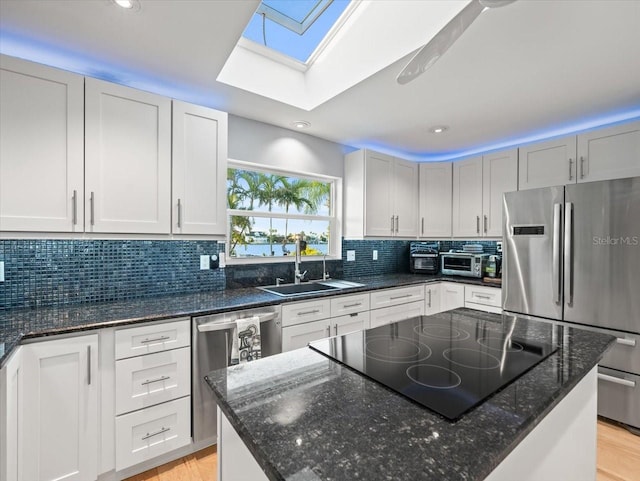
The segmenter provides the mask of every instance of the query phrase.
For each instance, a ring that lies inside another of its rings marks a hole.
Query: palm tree
[[[273,206],[280,203],[280,197],[282,190],[283,182],[286,181],[286,177],[281,175],[272,174],[256,173],[258,177],[256,196],[260,204],[267,206],[269,212],[272,212]],[[275,255],[273,248],[273,221],[272,217],[269,217],[269,234],[268,236],[271,256]]]
[[[324,182],[313,180],[311,181],[306,181],[307,183],[305,186],[303,194],[308,200],[308,204],[305,208],[305,214],[316,214],[321,206],[325,206],[330,209],[330,202],[331,184]]]
[[[313,207],[312,203],[305,197],[309,186],[310,181],[303,179],[295,179],[287,178],[282,182],[282,186],[278,195],[278,202],[285,208],[285,212],[289,214],[290,207],[294,206],[299,212],[304,206],[305,210]],[[285,218],[285,239],[288,238],[288,218]]]

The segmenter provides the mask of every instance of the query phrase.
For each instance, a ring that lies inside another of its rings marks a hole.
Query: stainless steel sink
[[[293,284],[284,284],[260,287],[258,288],[270,293],[284,297],[291,297],[309,294],[318,293],[356,287],[361,287],[365,285],[363,284],[337,279],[330,279],[330,280],[307,282],[309,283]]]

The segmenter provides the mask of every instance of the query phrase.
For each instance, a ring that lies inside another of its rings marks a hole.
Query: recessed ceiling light
[[[429,132],[436,134],[444,133],[445,131],[449,130],[449,127],[447,126],[442,125],[438,126],[430,127]]]
[[[304,129],[310,127],[311,124],[309,122],[301,120],[297,121],[292,122],[292,125],[297,128],[300,129]]]
[[[140,9],[140,4],[139,0],[112,0],[114,4],[125,9],[132,10],[136,11]]]

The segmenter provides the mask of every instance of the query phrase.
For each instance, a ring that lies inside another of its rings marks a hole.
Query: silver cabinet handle
[[[629,387],[635,388],[636,384],[635,381],[627,380],[628,379],[623,379],[613,376],[601,373],[598,373],[598,379],[605,381],[611,382],[617,384],[623,385]]]
[[[573,234],[573,203],[567,202],[565,205],[565,222],[564,245],[564,256],[565,262],[564,266],[565,286],[565,296],[568,297],[567,301],[567,305],[571,307],[573,304],[573,267],[572,250],[573,242],[572,238]]]
[[[569,158],[569,180],[572,180],[572,171],[573,159],[571,158]]]
[[[412,297],[412,294],[405,294],[407,295],[396,296],[392,296],[391,295],[390,300],[394,300],[403,298]]]
[[[626,346],[635,347],[636,345],[636,341],[635,339],[621,338],[617,338],[616,341],[617,344],[625,345]]]
[[[480,216],[476,216],[476,222],[477,232],[479,235],[480,231]]]
[[[92,381],[91,376],[92,369],[91,368],[91,345],[87,345],[87,385],[91,385]]]
[[[140,439],[145,440],[146,440],[150,438],[164,433],[170,431],[170,428],[166,428],[162,427],[160,430],[154,433],[148,433]]]
[[[149,339],[147,338],[139,342],[142,344],[150,343],[154,342],[158,342],[168,340],[171,338],[168,336],[162,336],[158,338]]]
[[[302,311],[297,313],[297,317],[298,316],[308,315],[318,313],[321,311],[318,309],[313,309],[315,310],[306,311]]]
[[[356,303],[350,304],[346,304],[342,307],[344,308],[347,308],[354,307],[362,305],[361,301]]]
[[[153,383],[165,381],[170,379],[170,376],[161,376],[160,378],[149,380],[147,380],[141,383],[142,386],[151,384]]]
[[[95,205],[94,193],[95,192],[91,191],[90,196],[90,225],[94,226],[94,203]]]
[[[431,289],[428,289],[428,307],[431,308],[432,306],[432,294]]]
[[[560,253],[561,243],[561,225],[562,205],[559,203],[555,203],[553,209],[553,232],[552,269],[552,280],[553,300],[558,306],[561,302],[560,298],[561,294],[561,262],[562,262]]]
[[[484,233],[486,234],[488,231],[488,216],[486,215],[484,215]]]
[[[336,337],[338,334],[338,326],[336,323],[334,326],[334,330]]]
[[[328,338],[331,334],[331,330],[330,332],[331,326],[329,325],[327,325],[326,330]]]
[[[73,190],[72,203],[72,223],[73,225],[77,225],[77,190]]]
[[[391,233],[395,232],[394,231],[394,217],[392,214],[391,219]]]
[[[424,234],[424,217],[422,217],[421,222],[421,234]]]
[[[181,216],[181,212],[182,208],[181,204],[181,200],[182,199],[178,198],[177,203],[177,227],[180,228],[182,227]]]
[[[482,299],[490,300],[492,298],[489,296],[485,295],[475,294],[475,297]]]
[[[580,159],[580,178],[583,179],[584,177],[584,160],[585,160],[583,156],[581,156]]]

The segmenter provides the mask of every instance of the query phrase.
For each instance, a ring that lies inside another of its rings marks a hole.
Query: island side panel
[[[597,405],[597,365],[573,389],[490,474],[484,481],[512,481],[516,479],[523,481],[547,481],[551,479],[561,479],[565,481],[596,481]]]
[[[217,449],[218,461],[217,465],[218,469],[217,478],[218,481],[238,481],[242,480],[261,481],[268,481],[269,479],[263,471],[242,440],[236,432],[222,411],[218,407],[217,411],[218,423],[218,436]]]

